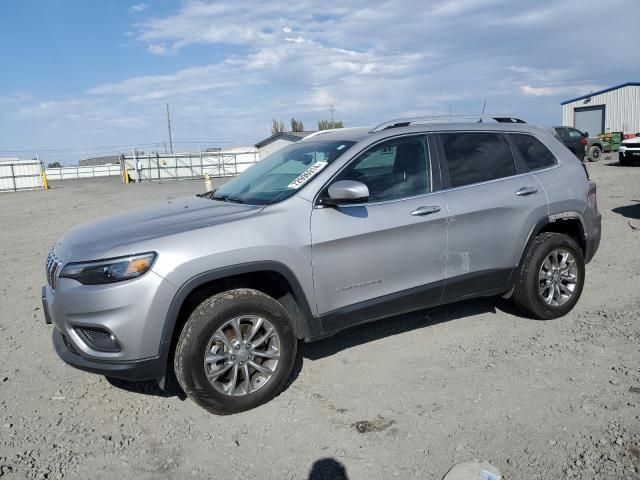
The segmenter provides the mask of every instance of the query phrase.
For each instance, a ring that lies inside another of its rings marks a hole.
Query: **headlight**
[[[60,274],[60,277],[73,279],[85,285],[93,285],[113,283],[140,277],[150,269],[157,255],[155,252],[147,253],[92,262],[76,263],[71,263],[66,265]]]

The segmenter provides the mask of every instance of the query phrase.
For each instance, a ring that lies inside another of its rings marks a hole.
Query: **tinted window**
[[[555,128],[557,134],[562,138],[567,138],[568,136],[565,128]]]
[[[512,134],[509,136],[522,156],[530,170],[535,170],[551,166],[555,164],[556,160],[554,156],[547,147],[534,137],[530,135]]]
[[[578,130],[574,129],[568,129],[569,135],[572,138],[581,138],[584,136],[583,133]]]
[[[482,182],[514,175],[516,171],[514,159],[509,145],[501,134],[491,133],[447,133],[440,135],[448,166],[451,186],[455,187]]]
[[[423,194],[429,191],[428,158],[425,137],[407,137],[388,141],[372,148],[357,159],[339,176],[338,180],[354,180],[359,181],[367,185],[370,195],[369,201],[381,201],[413,196]]]

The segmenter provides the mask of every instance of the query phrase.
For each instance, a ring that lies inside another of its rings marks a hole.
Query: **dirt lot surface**
[[[508,479],[640,479],[640,167],[619,167],[614,159],[607,157],[588,167],[598,184],[604,231],[599,253],[587,269],[586,287],[576,308],[563,319],[541,322],[521,318],[503,299],[484,299],[415,313],[368,325],[305,347],[292,384],[277,399],[255,410],[228,417],[211,416],[190,401],[173,384],[165,394],[152,384],[111,383],[101,376],[80,372],[62,363],[51,347],[51,327],[44,324],[40,301],[44,260],[52,243],[72,225],[116,211],[202,190],[201,182],[188,182],[123,186],[114,179],[57,183],[52,190],[0,195],[0,477],[5,478],[327,478],[374,479],[405,478],[440,479],[453,464],[474,458],[490,461]]]

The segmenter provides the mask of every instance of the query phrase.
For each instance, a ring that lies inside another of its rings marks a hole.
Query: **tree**
[[[62,164],[56,161],[57,162],[52,162],[48,164],[47,168],[61,168],[62,166]]]
[[[291,121],[291,131],[294,132],[303,132],[304,130],[304,126],[302,121],[294,118],[292,118]]]
[[[323,130],[339,128],[344,128],[343,123],[342,121],[332,120],[322,120],[318,121],[318,128],[319,130]]]
[[[274,118],[272,121],[272,125],[271,130],[272,134],[274,134],[284,132],[284,124],[282,120],[278,120]]]

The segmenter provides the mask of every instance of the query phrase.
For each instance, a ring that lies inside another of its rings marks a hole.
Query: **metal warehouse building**
[[[563,125],[573,127],[584,132],[588,132],[590,136],[612,132],[622,132],[626,134],[634,134],[640,132],[640,82],[629,82],[562,102]]]

